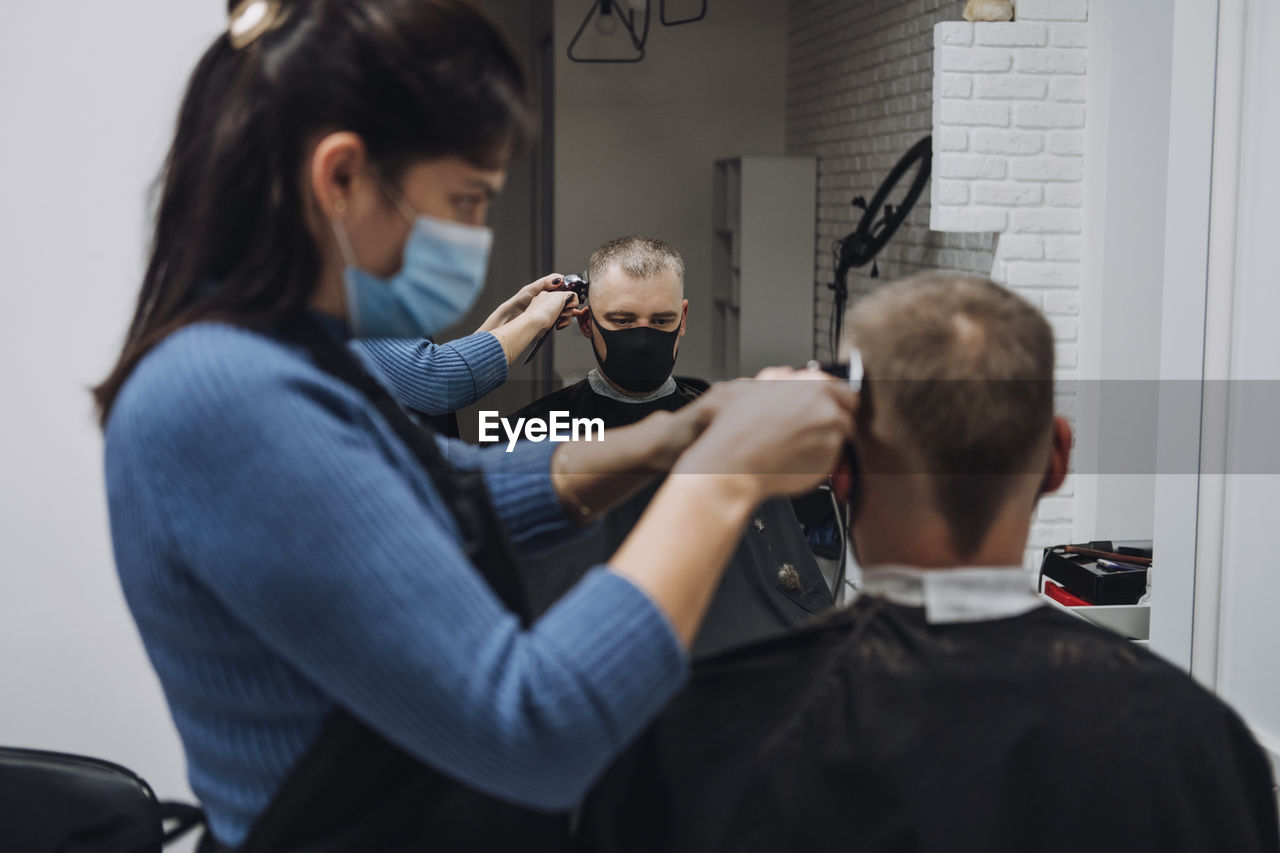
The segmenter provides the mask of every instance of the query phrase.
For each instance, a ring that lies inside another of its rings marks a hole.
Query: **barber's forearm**
[[[521,315],[522,311],[509,300],[494,310],[476,330],[478,332],[494,332],[501,327],[516,319]]]
[[[508,365],[512,365],[519,356],[533,341],[543,329],[542,327],[526,314],[521,314],[514,319],[495,328],[488,330],[500,341],[507,359]]]
[[[583,522],[596,518],[624,501],[659,475],[669,470],[683,446],[672,427],[675,416],[667,412],[658,412],[633,425],[606,430],[602,441],[580,441],[563,444],[557,450],[551,466],[553,486],[569,514]]]
[[[727,562],[736,547],[749,516],[760,500],[747,475],[687,473],[672,473],[610,563],[612,569],[642,589],[664,613],[686,649],[691,646]]]

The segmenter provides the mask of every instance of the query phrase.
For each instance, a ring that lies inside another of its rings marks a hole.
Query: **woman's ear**
[[[318,142],[313,152],[310,164],[310,189],[326,220],[332,220],[353,203],[352,196],[358,185],[364,182],[368,173],[366,149],[362,139],[356,134],[349,132],[330,133]]]
[[[1052,493],[1061,487],[1067,475],[1073,438],[1071,427],[1063,417],[1055,415],[1052,426],[1051,443],[1049,463],[1040,491],[1042,495]]]

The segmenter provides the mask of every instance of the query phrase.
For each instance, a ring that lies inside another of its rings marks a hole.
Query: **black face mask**
[[[676,359],[675,348],[680,328],[668,332],[646,326],[627,329],[609,330],[602,328],[592,315],[592,322],[596,331],[601,336],[608,356],[603,360],[593,345],[598,364],[607,378],[625,391],[638,394],[654,391],[670,376]]]

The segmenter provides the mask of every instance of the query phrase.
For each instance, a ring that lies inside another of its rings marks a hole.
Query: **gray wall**
[[[488,223],[496,234],[485,289],[472,312],[444,337],[451,339],[471,333],[497,306],[510,297],[521,287],[550,271],[538,269],[539,165],[542,141],[538,139],[510,163],[506,186],[491,206]],[[483,0],[480,4],[504,33],[526,69],[536,112],[541,113],[545,95],[539,71],[539,41],[552,35],[552,0]],[[514,411],[540,395],[535,381],[537,364],[525,366],[518,362],[510,368],[508,383],[476,404],[458,413],[463,438],[477,440],[477,410],[496,409],[506,412]]]
[[[710,372],[710,292],[713,164],[716,159],[740,155],[779,155],[784,152],[785,64],[787,6],[782,0],[712,0],[706,21],[675,28],[653,27],[645,61],[631,65],[590,65],[571,63],[564,50],[590,6],[592,0],[556,0],[556,110],[555,266],[558,273],[582,272],[590,253],[608,238],[639,232],[669,241],[686,260],[686,294],[690,302],[689,327],[676,372],[703,376]],[[579,379],[595,363],[588,344],[575,329],[557,336],[555,368],[567,380]]]

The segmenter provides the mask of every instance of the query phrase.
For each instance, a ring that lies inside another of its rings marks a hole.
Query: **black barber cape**
[[[694,645],[694,656],[706,655],[788,630],[809,620],[833,606],[833,599],[789,500],[773,500],[762,505],[748,525],[726,570]],[[657,489],[655,483],[608,513],[594,531],[534,557],[522,557],[527,596],[533,612],[540,615],[565,593],[593,566],[608,562],[635,525]],[[709,385],[698,379],[675,377],[673,392],[646,402],[623,402],[596,392],[587,379],[532,402],[509,418],[549,418],[551,412],[568,412],[571,418],[600,418],[608,429],[629,425],[656,411],[674,411],[696,399]]]
[[[931,626],[922,610],[862,595],[849,609],[808,628],[700,663],[687,688],[605,777],[585,804],[578,849],[598,853],[714,853],[839,851],[843,853],[1272,853],[1279,849],[1277,813],[1268,761],[1238,716],[1188,676],[1133,644],[1064,613],[1039,607],[1014,618]]]

